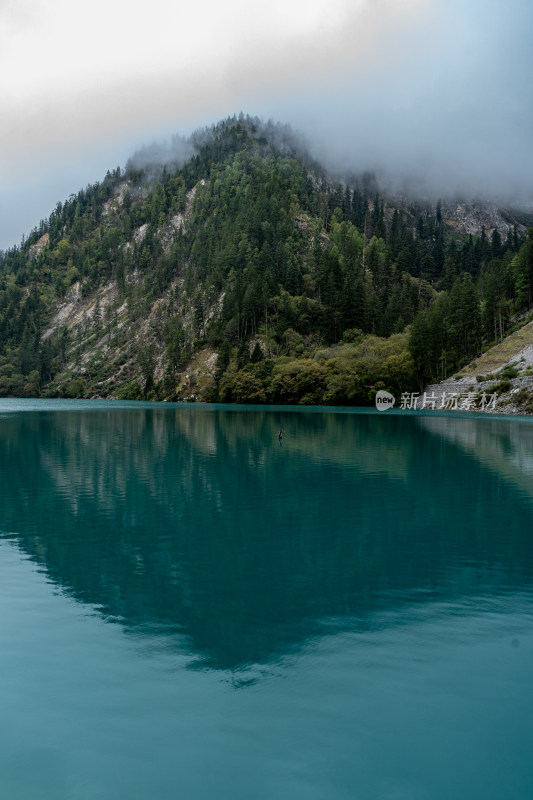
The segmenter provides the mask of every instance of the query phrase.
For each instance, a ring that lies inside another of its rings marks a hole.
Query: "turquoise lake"
[[[125,403],[106,401],[0,401],[0,798],[8,800],[204,800],[532,800],[533,786],[533,420],[448,413]]]

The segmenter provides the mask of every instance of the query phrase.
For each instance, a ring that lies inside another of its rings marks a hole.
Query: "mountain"
[[[146,148],[98,182],[59,204],[20,245],[0,255],[0,396],[109,397],[139,399],[342,404],[367,405],[381,387],[398,394],[452,373],[503,334],[533,304],[533,232],[526,236],[527,217],[486,204],[420,202],[415,199],[386,197],[370,173],[335,181],[312,158],[301,140],[288,127],[240,116],[195,133],[187,141],[176,136],[167,147]]]

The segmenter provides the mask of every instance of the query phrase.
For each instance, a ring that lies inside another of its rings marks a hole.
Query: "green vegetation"
[[[533,304],[533,229],[523,241],[514,226],[505,242],[499,234],[461,237],[446,230],[439,204],[434,211],[418,203],[400,207],[386,201],[368,174],[345,185],[332,184],[287,129],[245,117],[231,119],[190,137],[191,158],[184,164],[139,166],[139,157],[60,204],[20,245],[0,255],[0,396],[107,396],[150,399],[205,399],[229,402],[368,404],[380,387],[399,393],[457,372],[485,346],[501,340],[515,317]]]
[[[519,391],[513,398],[513,402],[520,408],[523,413],[533,414],[533,389],[524,387],[519,390]]]
[[[285,356],[274,359],[261,357],[258,361],[251,360],[240,368],[237,355],[231,360],[213,391],[212,396],[224,402],[298,404],[367,405],[373,401],[377,390],[385,389],[398,395],[407,388],[413,389],[417,384],[413,361],[408,349],[408,338],[406,334],[396,334],[387,339],[371,336],[361,337],[361,341],[317,350],[312,358],[309,354],[302,357]]]
[[[497,383],[489,387],[487,391],[490,394],[495,393],[498,395],[500,395],[510,391],[512,388],[512,384],[510,380],[502,380]]]

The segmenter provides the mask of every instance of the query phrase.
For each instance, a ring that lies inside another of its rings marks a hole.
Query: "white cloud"
[[[499,187],[526,192],[532,168],[533,112],[529,99],[533,59],[529,40],[533,17],[530,0],[448,0],[245,0],[195,3],[164,0],[96,0],[86,5],[64,0],[4,0],[0,5],[0,72],[2,107],[0,118],[0,222],[0,246],[6,246],[48,213],[56,202],[129,157],[134,149],[168,132],[185,132],[241,110],[300,126],[307,135],[321,141],[330,161],[361,168],[384,167],[395,172],[421,172],[431,182],[494,192]],[[21,177],[37,187],[23,203]],[[17,214],[9,199],[18,190],[21,200]],[[42,199],[33,207],[32,195]],[[48,185],[50,202],[44,204]]]
[[[416,4],[414,0],[329,0],[296,0],[270,3],[233,0],[223,3],[182,3],[154,0],[150,3],[98,0],[84,6],[61,0],[46,3],[26,1],[11,21],[0,51],[0,73],[11,76],[3,92],[3,112],[0,122],[3,170],[16,170],[21,159],[25,164],[32,153],[62,149],[137,129],[155,128],[179,120],[185,123],[209,110],[214,118],[224,107],[234,111],[256,94],[332,82],[337,70],[346,71],[356,61],[380,46],[380,32]]]

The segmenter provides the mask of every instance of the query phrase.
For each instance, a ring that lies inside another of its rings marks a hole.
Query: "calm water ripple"
[[[0,797],[12,800],[144,800],[149,797],[368,800],[529,800],[533,795],[533,421],[351,410],[221,407],[105,402],[0,400]]]

